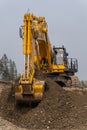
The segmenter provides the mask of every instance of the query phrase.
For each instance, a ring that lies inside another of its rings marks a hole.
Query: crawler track
[[[79,80],[77,76],[72,76],[70,77],[71,79],[71,84],[72,86],[76,86],[76,87],[80,85]]]

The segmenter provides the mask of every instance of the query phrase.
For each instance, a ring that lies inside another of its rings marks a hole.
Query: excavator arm
[[[24,71],[21,76],[19,82],[18,86],[15,86],[15,97],[16,101],[38,101],[42,100],[43,95],[44,91],[44,89],[45,81],[43,80],[36,79],[34,75],[35,75],[34,57],[34,53],[36,53],[36,57],[38,62],[38,70],[40,66],[38,50],[36,43],[37,41],[38,32],[40,28],[37,31],[38,26],[42,26],[40,24],[40,22],[43,22],[43,18],[39,18],[35,16],[32,14],[25,14],[24,17],[24,25],[22,27],[22,31],[21,36],[23,40],[23,52],[25,61],[24,62],[25,64]]]

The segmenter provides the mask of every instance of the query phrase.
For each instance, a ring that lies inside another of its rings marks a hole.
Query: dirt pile
[[[19,106],[15,106],[14,104],[14,100],[10,95],[10,87],[4,89],[1,94],[0,99],[0,116],[6,120],[10,121],[12,123],[18,127],[22,128],[31,129],[47,129],[66,130],[71,130],[80,126],[78,125],[83,125],[87,120],[86,113],[87,115],[86,108],[87,108],[86,106],[87,102],[85,105],[83,102],[83,100],[87,100],[87,97],[85,92],[83,97],[83,93],[71,92],[65,90],[59,86],[51,80],[46,78],[47,88],[49,88],[46,92],[43,99],[39,104],[39,105],[35,107],[36,106],[30,107],[29,105],[25,104],[23,104]],[[80,97],[83,99],[82,101],[81,101]],[[78,98],[79,96],[79,100]]]
[[[0,115],[11,122],[12,122],[18,126],[26,128],[43,129],[55,129],[62,128],[60,129],[67,127],[68,123],[69,114],[71,111],[73,106],[70,98],[64,90],[55,83],[49,79],[46,80],[47,84],[48,89],[49,88],[46,92],[43,99],[36,108],[31,108],[25,104],[24,105],[15,107],[14,103],[14,99],[12,99],[10,95],[8,95],[10,88],[8,88],[3,91],[2,91],[0,99],[1,100],[0,107]],[[11,99],[7,98],[10,97]]]

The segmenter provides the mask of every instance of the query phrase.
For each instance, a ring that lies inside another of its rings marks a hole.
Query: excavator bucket
[[[21,102],[21,101],[28,102],[36,102],[34,101],[38,102],[42,100],[44,91],[45,83],[45,81],[37,80],[35,78],[32,84],[29,84],[29,82],[23,82],[25,83],[21,82],[23,83],[18,85],[20,86],[15,86],[15,100]]]

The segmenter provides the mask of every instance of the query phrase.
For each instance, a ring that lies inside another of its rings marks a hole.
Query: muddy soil
[[[5,127],[5,130],[37,130],[35,129],[42,130],[66,130],[87,130],[87,89],[85,88],[77,87],[76,89],[74,86],[71,88],[62,88],[51,80],[50,79],[46,79],[47,87],[48,88],[45,94],[43,99],[37,106],[29,104],[27,104],[15,105],[15,101],[10,92],[11,92],[11,86],[1,84],[0,87],[0,130],[3,130]]]

